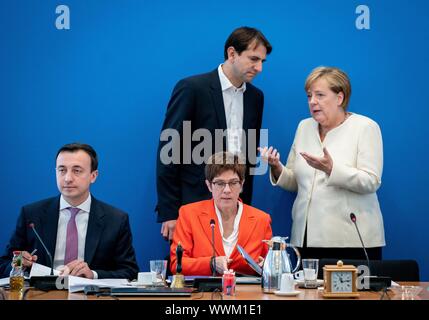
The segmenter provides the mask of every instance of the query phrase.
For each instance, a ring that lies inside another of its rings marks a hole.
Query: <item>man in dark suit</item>
[[[256,164],[256,151],[259,144],[259,133],[261,126],[264,101],[263,93],[250,83],[255,76],[262,71],[262,64],[273,49],[265,36],[256,28],[242,27],[233,31],[226,41],[224,49],[225,62],[212,72],[187,78],[177,82],[169,102],[162,130],[157,156],[157,187],[158,201],[156,209],[158,213],[157,221],[162,223],[161,233],[165,239],[171,240],[173,235],[180,206],[185,204],[211,198],[210,192],[205,184],[204,161],[215,152],[226,150],[238,155],[244,160],[248,168],[241,198],[245,203],[250,204],[252,195],[253,177],[248,173]],[[169,134],[176,131],[177,135]],[[219,143],[219,129],[221,138]]]
[[[52,255],[54,268],[63,268],[63,274],[92,278],[120,278],[135,279],[138,271],[128,217],[126,213],[96,199],[89,193],[90,185],[95,182],[98,175],[98,161],[96,152],[90,145],[73,143],[64,146],[58,151],[56,161],[56,173],[57,185],[61,195],[24,206],[18,219],[17,225],[4,254],[0,259],[0,277],[8,277],[11,269],[12,252],[16,250],[23,251],[23,265],[27,268],[31,268],[33,261],[51,267],[51,262],[42,245],[38,240],[30,225],[36,229]],[[37,249],[37,254],[30,255],[33,249]]]

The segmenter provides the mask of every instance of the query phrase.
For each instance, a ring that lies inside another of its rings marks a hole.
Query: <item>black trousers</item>
[[[348,259],[365,260],[366,258],[363,248],[329,248],[311,247],[307,247],[307,230],[304,237],[304,244],[302,248],[298,248],[302,258],[313,258],[320,259],[324,258],[331,259]],[[382,260],[382,247],[374,247],[366,249],[370,260]]]
[[[366,260],[366,257],[362,248],[326,248],[306,247],[303,248],[298,248],[302,258],[313,258],[320,259],[324,258],[329,259],[329,258],[343,260],[347,259]],[[382,247],[375,247],[373,248],[366,248],[370,260],[382,260]]]

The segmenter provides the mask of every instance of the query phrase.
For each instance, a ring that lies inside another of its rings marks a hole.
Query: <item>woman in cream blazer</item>
[[[291,243],[299,247],[303,257],[351,259],[364,259],[365,257],[355,226],[350,217],[351,212],[355,214],[357,224],[370,259],[381,259],[381,247],[385,245],[383,221],[376,193],[381,183],[383,162],[382,138],[380,129],[376,122],[364,116],[345,111],[352,91],[347,74],[336,68],[320,67],[312,71],[306,81],[305,88],[312,117],[300,122],[285,167],[280,162],[280,155],[275,148],[261,148],[261,155],[270,164],[270,179],[273,185],[281,187],[289,191],[297,191],[297,196],[292,209],[292,226]]]

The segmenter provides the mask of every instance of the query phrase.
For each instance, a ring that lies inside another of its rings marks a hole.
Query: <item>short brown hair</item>
[[[338,93],[343,92],[344,98],[341,107],[346,110],[350,99],[351,93],[351,84],[349,78],[345,72],[338,68],[334,67],[329,67],[321,66],[314,69],[307,78],[305,84],[305,90],[307,93],[312,84],[317,80],[322,78],[326,80],[328,83],[330,90],[338,94]]]
[[[229,152],[219,152],[214,154],[208,158],[207,163],[205,167],[205,174],[206,178],[210,183],[215,178],[225,172],[230,170],[237,174],[241,182],[244,181],[246,166],[241,160],[238,155],[233,154]]]
[[[263,45],[266,49],[268,56],[272,50],[272,46],[266,38],[262,33],[262,32],[257,29],[249,27],[244,26],[234,30],[230,35],[226,41],[224,47],[224,57],[226,61],[228,59],[228,55],[227,51],[229,47],[233,47],[239,56],[244,51],[248,49],[250,45],[256,42],[256,46]]]

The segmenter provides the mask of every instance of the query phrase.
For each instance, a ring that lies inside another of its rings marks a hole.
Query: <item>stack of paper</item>
[[[68,289],[70,293],[76,292],[83,291],[85,286],[89,285],[93,285],[97,286],[101,288],[108,288],[129,286],[128,279],[89,279],[81,277],[71,276],[67,276],[67,278],[64,282],[64,284],[68,285]],[[45,276],[50,275],[51,268],[37,263],[33,263],[30,274],[30,277],[39,276]],[[60,275],[60,271],[54,269],[54,275]],[[9,282],[9,278],[5,278],[0,280],[2,281],[5,279],[8,285]]]
[[[36,276],[45,276],[50,275],[51,269],[51,268],[44,265],[33,262],[30,273],[30,278]],[[60,271],[59,271],[55,269],[53,271],[54,275],[60,275]]]
[[[9,285],[9,277],[5,278],[1,278],[0,281],[0,287],[4,286]]]
[[[89,285],[93,285],[97,286],[101,288],[112,288],[128,286],[128,279],[90,279],[79,277],[72,276],[68,276],[68,289],[70,293],[76,292],[83,291],[85,286]]]

